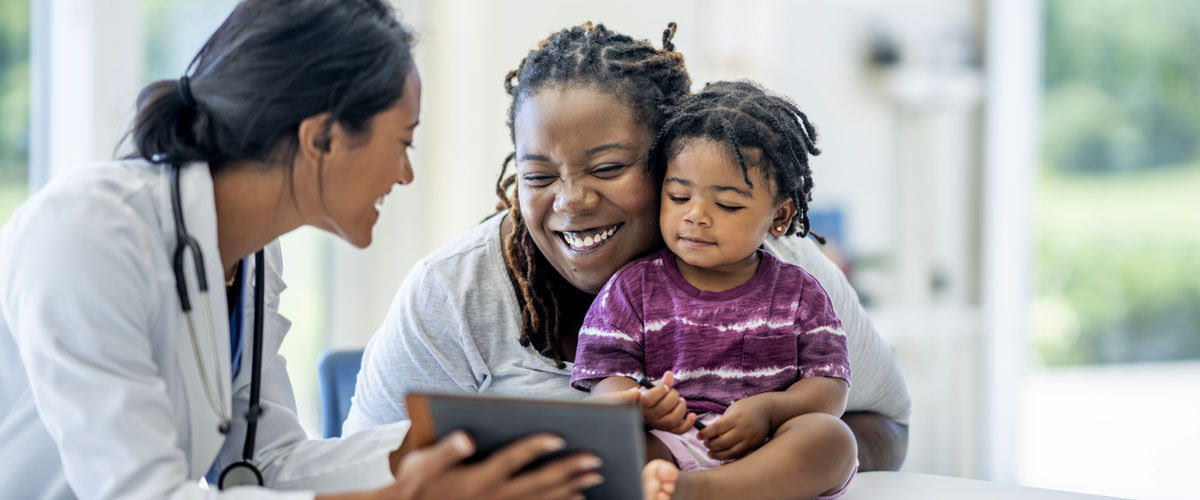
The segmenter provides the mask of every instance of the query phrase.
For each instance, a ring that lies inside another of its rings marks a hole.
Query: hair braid
[[[691,81],[681,55],[675,52],[672,40],[676,30],[676,23],[670,23],[663,35],[663,49],[656,49],[648,42],[610,31],[604,25],[587,23],[550,34],[526,55],[515,70],[508,72],[504,80],[504,89],[512,100],[506,117],[510,136],[515,146],[514,118],[520,104],[547,86],[586,85],[614,95],[626,103],[638,119],[656,132],[665,120],[667,111],[689,93]],[[517,198],[515,175],[505,176],[516,153],[505,158],[496,186],[498,209],[507,209],[512,228],[503,240],[504,262],[522,310],[522,328],[519,338],[521,345],[530,346],[563,368],[567,357],[562,344],[563,333],[577,327],[592,299],[571,285],[555,271],[536,246],[523,218]]]

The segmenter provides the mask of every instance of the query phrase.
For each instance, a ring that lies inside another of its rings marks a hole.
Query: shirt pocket
[[[743,398],[762,393],[784,390],[797,379],[798,349],[796,335],[789,333],[780,334],[774,333],[766,335],[747,335],[743,340],[741,367],[744,373],[742,378]]]

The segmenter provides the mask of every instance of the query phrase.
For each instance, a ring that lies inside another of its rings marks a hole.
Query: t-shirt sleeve
[[[641,304],[641,289],[639,275],[628,268],[623,268],[607,283],[590,307],[580,331],[571,384],[573,388],[584,391],[590,391],[596,382],[608,377],[621,376],[637,379],[644,374],[644,347],[643,338],[644,328]]]
[[[797,336],[799,360],[799,370],[801,378],[818,376],[844,379],[849,385],[851,377],[851,368],[849,363],[845,328],[836,313],[828,296],[816,279],[804,273],[805,281],[801,293],[797,322]]]

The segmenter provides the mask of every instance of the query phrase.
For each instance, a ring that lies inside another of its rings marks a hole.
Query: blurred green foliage
[[[29,133],[30,71],[29,64],[30,44],[29,27],[30,21],[29,0],[0,0],[0,183],[26,183],[29,145]]]
[[[1200,142],[1200,44],[1200,3],[1193,0],[1047,0],[1045,50],[1045,134],[1046,158],[1055,170],[1075,172],[1114,172],[1190,163],[1195,159]]]
[[[1200,160],[1200,50],[1200,2],[1189,0],[1050,0],[1046,1],[1045,78],[1043,113],[1043,166],[1034,214],[1038,240],[1032,325],[1039,362],[1049,365],[1062,365],[1200,358]]]

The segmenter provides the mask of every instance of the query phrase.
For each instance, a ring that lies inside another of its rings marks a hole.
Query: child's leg
[[[692,500],[741,498],[752,492],[755,499],[810,499],[838,491],[850,477],[856,465],[857,449],[855,438],[849,428],[840,419],[827,414],[813,413],[792,418],[778,428],[773,438],[757,450],[738,460],[715,469],[679,473],[672,500]]]
[[[673,464],[677,464],[668,446],[658,438],[649,432],[645,432],[645,439],[646,458],[648,463],[656,459],[661,459]]]

